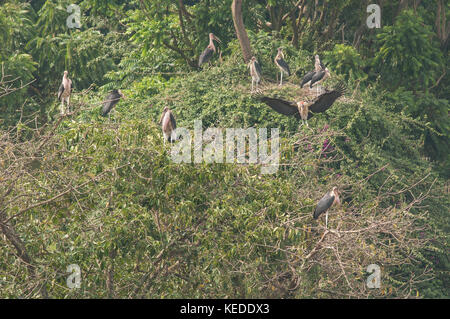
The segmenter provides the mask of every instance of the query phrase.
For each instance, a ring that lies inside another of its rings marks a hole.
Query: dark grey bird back
[[[214,50],[210,49],[211,48],[206,48],[202,53],[199,58],[199,66],[200,66],[205,63],[209,61],[213,54]]]
[[[259,75],[260,77],[262,73],[262,70],[260,65],[256,60],[255,62],[255,67],[256,71]]]
[[[312,77],[310,85],[310,88],[312,88],[313,84],[319,81],[325,76],[326,72],[323,70],[316,72],[315,73]]]
[[[119,101],[121,97],[118,91],[119,90],[114,90],[110,92],[106,98],[105,102],[103,104],[102,112],[102,116],[106,116]]]
[[[330,208],[333,203],[335,198],[334,195],[330,195],[328,192],[327,194],[322,197],[322,198],[318,203],[316,207],[313,215],[314,219],[317,219],[321,214],[325,212]]]
[[[276,60],[279,66],[286,70],[289,76],[291,75],[290,69],[288,65],[284,59],[281,58]]]
[[[300,86],[302,87],[311,80],[316,72],[315,71],[311,71],[307,73],[303,78]]]

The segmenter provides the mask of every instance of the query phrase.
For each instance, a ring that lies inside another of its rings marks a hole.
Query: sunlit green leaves
[[[379,44],[379,51],[375,56],[374,62],[383,77],[383,82],[395,87],[402,85],[409,89],[414,88],[415,90],[428,88],[438,73],[442,55],[439,50],[429,26],[423,24],[423,20],[411,10],[404,10],[397,18],[394,26],[385,26],[382,31],[377,37],[377,41]]]

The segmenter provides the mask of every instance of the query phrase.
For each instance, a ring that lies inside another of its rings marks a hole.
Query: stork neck
[[[336,204],[340,204],[340,200],[339,196],[337,192],[333,191],[333,194],[335,198],[334,197],[334,201]]]
[[[210,42],[208,46],[210,48],[215,52],[216,52],[216,49],[214,43],[213,44],[213,40],[214,39],[210,38]]]

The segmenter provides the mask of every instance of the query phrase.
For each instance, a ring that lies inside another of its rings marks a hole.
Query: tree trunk
[[[236,35],[239,41],[243,55],[245,63],[248,63],[253,55],[249,39],[243,22],[242,11],[242,0],[233,0],[232,6],[231,6],[234,25],[236,31]]]
[[[398,11],[397,9],[396,17],[404,10],[408,8],[409,8],[409,0],[401,0],[398,6]]]
[[[446,16],[445,7],[442,0],[438,0],[437,3],[437,9],[435,23],[436,31],[438,39],[439,38],[441,46],[441,49],[446,50],[448,36],[447,27]]]

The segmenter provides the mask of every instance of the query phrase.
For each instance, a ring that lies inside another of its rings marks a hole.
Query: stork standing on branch
[[[318,219],[321,214],[325,212],[326,212],[326,229],[327,227],[328,215],[328,211],[331,206],[334,205],[339,205],[340,203],[339,194],[337,190],[337,187],[333,187],[333,189],[324,195],[320,201],[318,203],[314,211],[313,216],[314,219]]]
[[[316,71],[313,70],[313,71],[308,72],[303,78],[301,83],[300,86],[302,88],[303,88],[305,84],[309,83],[316,72]]]
[[[312,89],[314,85],[315,87],[316,85],[316,93],[318,96],[319,91],[318,90],[319,85],[326,79],[329,77],[331,77],[331,75],[328,68],[324,68],[326,69],[316,72],[312,77],[310,83],[310,89]]]
[[[58,93],[58,100],[61,100],[61,110],[60,108],[61,115],[65,115],[64,102],[66,102],[67,106],[68,111],[69,109],[70,97],[72,85],[72,81],[68,78],[68,71],[64,71],[63,76],[62,82],[59,88]]]
[[[161,125],[164,137],[164,145],[166,140],[166,139],[171,143],[175,141],[176,141],[176,121],[174,116],[171,110],[167,107],[165,107],[161,116],[159,123]]]
[[[280,99],[263,96],[258,98],[277,112],[287,116],[294,116],[298,119],[302,119],[302,125],[304,122],[308,126],[307,120],[311,118],[316,113],[320,113],[324,112],[330,108],[336,100],[346,92],[345,86],[341,81],[333,90],[325,92],[311,102],[301,101],[295,102],[291,102]]]
[[[212,33],[210,33],[209,36],[209,44],[206,48],[202,53],[199,58],[199,67],[203,64],[209,61],[214,53],[216,52],[216,48],[213,41],[219,41],[217,42],[221,43],[221,40],[218,38]]]
[[[252,80],[251,88],[251,92],[254,92],[254,83],[256,86],[256,90],[258,89],[258,85],[261,79],[261,73],[262,71],[260,66],[255,56],[254,55],[251,59],[249,64],[248,65],[249,69],[250,67],[250,73]]]
[[[279,84],[281,87],[283,80],[283,73],[286,73],[289,77],[291,74],[290,69],[288,65],[284,59],[284,55],[282,51],[282,47],[278,48],[278,52],[274,60],[275,64],[277,65],[280,70],[281,75],[280,84]]]
[[[110,113],[113,108],[119,102],[120,98],[125,98],[124,94],[119,90],[115,89],[114,89],[107,95],[106,99],[103,103],[102,114],[102,116],[106,116],[107,114],[110,119]]]
[[[320,60],[319,55],[315,55],[315,68],[314,70],[307,73],[303,78],[300,86],[303,88],[304,85],[310,82],[316,73],[319,72],[324,71],[326,67]]]

